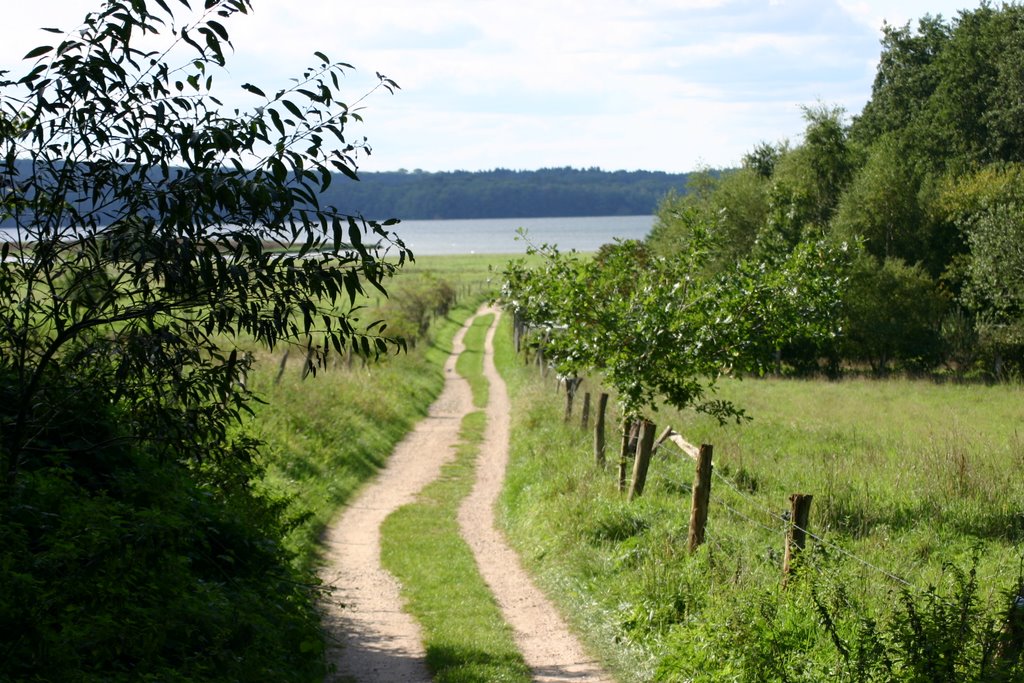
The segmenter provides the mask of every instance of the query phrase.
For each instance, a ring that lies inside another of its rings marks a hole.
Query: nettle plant
[[[360,114],[337,98],[349,66],[315,52],[316,65],[270,96],[254,84],[242,86],[259,102],[251,110],[226,112],[211,88],[231,44],[225,24],[234,15],[251,11],[251,0],[207,0],[195,10],[184,0],[173,11],[164,0],[109,0],[72,33],[53,28],[54,43],[29,51],[30,70],[19,79],[0,71],[0,216],[12,239],[3,243],[0,267],[0,373],[8,409],[2,410],[0,479],[10,485],[46,444],[40,441],[61,413],[60,401],[47,396],[47,385],[75,383],[104,386],[108,400],[120,406],[133,437],[199,455],[204,441],[217,442],[252,397],[235,381],[250,361],[231,340],[247,340],[272,350],[280,344],[303,344],[312,371],[330,352],[349,348],[374,356],[402,344],[384,335],[383,323],[360,324],[357,313],[360,296],[369,288],[383,291],[384,282],[411,254],[389,228],[396,221],[372,222],[320,204],[317,197],[339,173],[354,179],[357,156],[370,151],[364,139],[350,139],[347,128]],[[378,74],[377,90],[393,91],[397,84]]]

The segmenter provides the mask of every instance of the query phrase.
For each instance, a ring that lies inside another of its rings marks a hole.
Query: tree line
[[[1024,184],[1024,108],[1018,96],[1024,86],[1024,7],[985,3],[950,20],[928,15],[912,25],[884,26],[880,60],[870,99],[861,112],[849,118],[844,110],[821,103],[804,108],[805,130],[801,142],[760,143],[745,156],[741,168],[716,174],[697,174],[689,180],[687,195],[671,194],[662,201],[648,244],[655,254],[670,258],[686,250],[696,234],[710,233],[708,271],[725,272],[739,259],[773,260],[820,240],[854,249],[855,256],[843,274],[841,332],[832,339],[788,344],[779,350],[788,368],[798,372],[839,371],[843,366],[869,368],[875,373],[949,371],[962,375],[997,377],[1018,376],[1024,367]]]
[[[351,182],[341,173],[332,173],[332,184],[316,194],[320,203],[341,207],[346,213],[380,221],[395,217],[408,220],[651,215],[668,192],[686,187],[690,174],[675,174],[657,171],[607,171],[596,168],[582,169],[563,167],[525,171],[504,169],[473,171],[429,172],[424,171],[360,172],[356,183]],[[69,188],[67,200],[79,206],[91,206],[91,197]],[[115,198],[106,204],[105,210],[115,215],[125,207]],[[20,173],[31,173],[30,165],[24,160],[15,160],[14,167]],[[0,227],[14,228],[17,222],[8,216],[0,216]],[[160,182],[160,174],[151,174],[151,182]]]
[[[502,169],[475,172],[465,171],[440,172],[408,171],[361,173],[359,183],[338,184],[324,192],[324,200],[352,212],[373,218],[434,219],[558,217],[578,216],[653,215],[661,198],[672,189],[685,187],[689,175],[647,171],[605,171],[598,168],[579,169],[564,167],[529,171]]]

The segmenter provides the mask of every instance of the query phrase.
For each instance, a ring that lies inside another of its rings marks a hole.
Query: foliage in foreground
[[[92,384],[65,382],[59,387],[46,386],[47,398],[65,408],[53,428],[36,434],[37,441],[47,445],[32,468],[25,468],[0,502],[0,653],[1,678],[19,680],[136,681],[147,677],[162,680],[309,680],[321,673],[319,625],[305,577],[294,570],[280,540],[288,530],[282,502],[253,490],[249,482],[260,475],[253,442],[240,438],[223,445],[218,462],[187,469],[172,461],[162,461],[126,435],[124,415]],[[3,418],[11,418],[14,402],[8,394],[1,402]],[[80,450],[87,439],[108,444],[102,449]]]
[[[30,70],[15,81],[0,73],[0,220],[13,227],[14,241],[3,245],[0,260],[0,652],[0,677],[47,680],[311,680],[322,672],[321,644],[309,575],[296,569],[283,542],[294,524],[285,502],[256,485],[263,473],[257,442],[235,427],[254,399],[244,380],[252,358],[241,346],[302,345],[308,370],[324,367],[329,351],[377,356],[402,345],[358,318],[357,304],[367,291],[380,290],[408,253],[387,228],[321,205],[317,195],[330,185],[335,170],[351,177],[365,143],[348,141],[347,125],[359,117],[337,98],[347,66],[316,52],[317,63],[286,89],[269,96],[252,83],[244,86],[261,104],[249,112],[224,113],[212,90],[213,75],[225,66],[229,19],[252,8],[249,0],[210,0],[194,12],[189,3],[108,0],[73,32],[47,29],[57,39],[28,53]],[[395,249],[394,260],[363,244],[366,234]]]

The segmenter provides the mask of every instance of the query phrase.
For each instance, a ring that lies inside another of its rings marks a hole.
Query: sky
[[[377,90],[361,101],[363,121],[351,134],[368,138],[373,154],[359,160],[360,171],[410,170],[441,171],[563,167],[686,172],[702,167],[729,168],[760,142],[799,141],[803,126],[801,107],[821,103],[857,114],[869,97],[879,53],[882,22],[901,26],[928,13],[954,19],[960,10],[977,8],[977,0],[376,0],[354,3],[343,0],[253,0],[253,12],[227,23],[234,49],[224,73],[214,73],[216,92],[229,108],[258,106],[259,102],[239,87],[247,81],[274,92],[315,62],[314,50],[355,67],[346,78],[342,99],[351,104],[371,91],[379,71],[402,88],[393,95]],[[0,68],[17,74],[30,68],[21,58],[33,47],[52,43],[54,36],[37,30],[43,26],[71,30],[102,0],[39,0],[10,2],[0,25]]]

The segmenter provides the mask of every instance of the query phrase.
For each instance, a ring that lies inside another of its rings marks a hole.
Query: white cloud
[[[795,137],[803,127],[798,105],[822,100],[857,110],[869,95],[882,16],[897,24],[928,11],[954,14],[947,0],[899,2],[899,13],[881,0],[524,0],[512,4],[506,0],[384,0],[350,5],[331,0],[254,0],[254,12],[228,24],[236,50],[227,73],[217,76],[223,98],[232,106],[254,103],[239,92],[241,82],[252,81],[273,90],[313,62],[312,51],[320,50],[357,68],[348,78],[345,95],[352,101],[373,87],[376,70],[394,79],[404,88],[397,96],[375,95],[368,101],[362,130],[376,150],[367,168],[529,168],[562,165],[689,170],[699,158],[713,165],[730,165],[759,140]],[[72,27],[97,0],[48,0],[45,17],[25,2],[6,8],[0,35],[0,64],[11,66],[29,49],[50,37],[32,30],[42,24]]]

